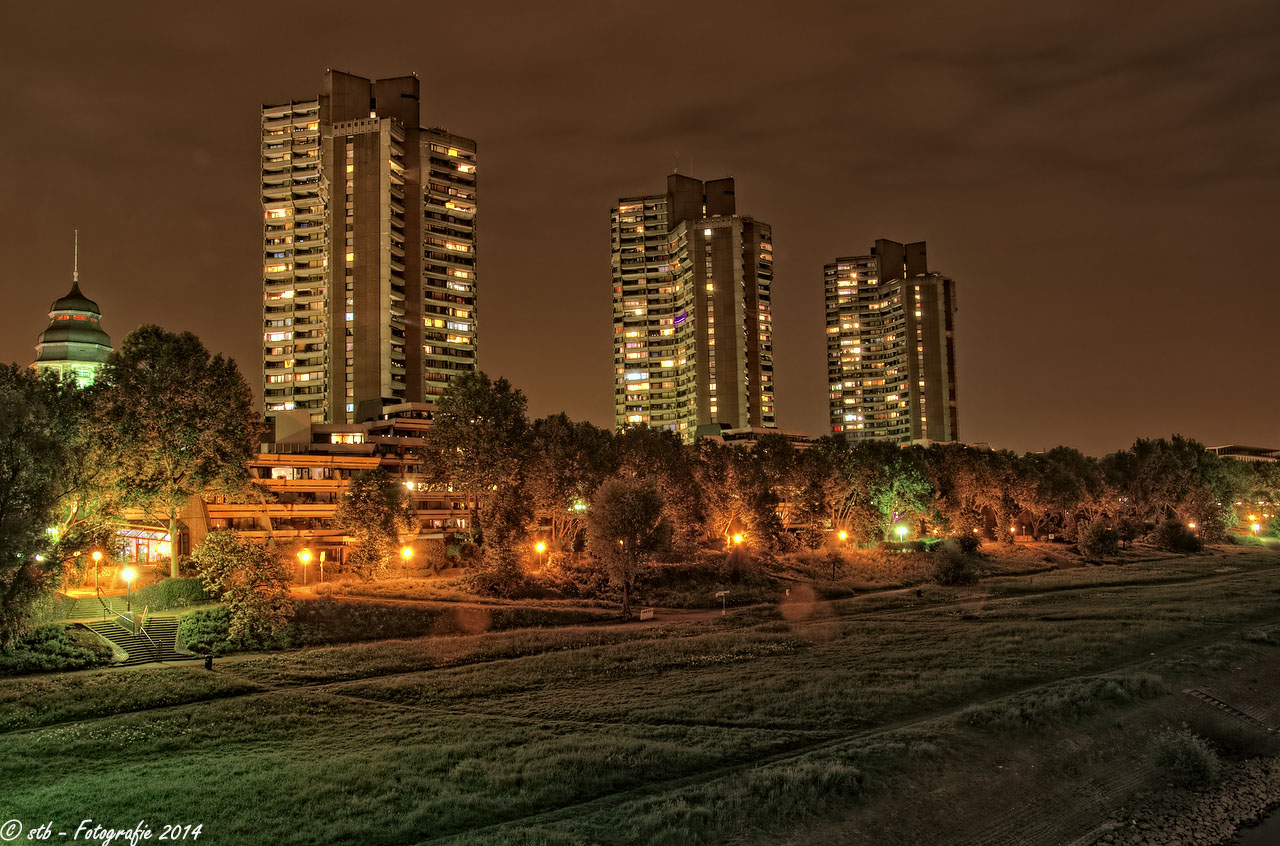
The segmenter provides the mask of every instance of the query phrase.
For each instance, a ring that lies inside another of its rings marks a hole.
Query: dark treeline
[[[1039,538],[1051,533],[1070,542],[1104,530],[1120,542],[1154,534],[1173,521],[1203,542],[1221,542],[1241,517],[1237,503],[1275,502],[1280,496],[1280,465],[1222,460],[1187,438],[1139,440],[1130,448],[1099,459],[1065,446],[1026,455],[954,444],[902,448],[886,442],[853,442],[831,435],[800,449],[781,436],[763,436],[749,450],[706,438],[685,447],[674,434],[641,426],[615,433],[559,414],[528,422],[523,396],[506,382],[479,374],[460,378],[441,402],[424,464],[473,494],[485,547],[505,556],[537,529],[562,553],[581,549],[593,503],[604,480],[619,477],[641,480],[658,492],[670,534],[669,555],[679,560],[706,546],[729,545],[737,539],[754,547],[778,550],[821,547],[833,533],[843,532],[849,543],[866,544],[925,536],[979,536],[1012,543],[1012,527]]]

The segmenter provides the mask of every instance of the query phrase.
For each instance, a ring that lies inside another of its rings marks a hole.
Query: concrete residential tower
[[[855,439],[879,439],[905,443],[921,440],[953,441],[958,439],[954,344],[955,293],[953,280],[927,269],[926,242],[903,244],[883,239],[877,240],[869,255],[839,258],[824,267],[831,431]]]
[[[419,124],[419,80],[415,75],[374,81],[330,69],[323,93],[312,99],[262,107],[264,405],[267,413],[305,409],[313,423],[342,423],[375,418],[384,405],[434,400],[455,374],[476,368],[476,142]]]
[[[686,443],[693,440],[700,426],[735,429],[775,426],[770,292],[773,279],[773,249],[770,225],[736,214],[734,180],[727,178],[704,182],[676,174],[669,176],[666,194],[621,198],[611,214],[615,395],[615,420],[617,427],[642,423],[676,432]]]

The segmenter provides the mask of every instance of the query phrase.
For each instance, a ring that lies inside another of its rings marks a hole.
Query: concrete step
[[[116,666],[127,666],[155,661],[161,661],[182,656],[176,651],[177,619],[172,617],[148,619],[145,633],[136,633],[112,620],[81,623],[126,651],[128,657]]]

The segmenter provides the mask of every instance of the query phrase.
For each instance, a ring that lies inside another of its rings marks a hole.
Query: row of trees
[[[884,442],[852,442],[834,435],[801,450],[781,436],[764,436],[749,451],[706,438],[684,447],[674,434],[641,426],[615,433],[559,414],[529,422],[523,395],[502,378],[494,382],[482,373],[459,377],[442,400],[427,441],[426,465],[439,482],[459,485],[475,502],[475,518],[490,554],[505,560],[535,524],[545,526],[554,549],[571,552],[583,542],[590,513],[601,506],[598,494],[607,479],[639,479],[656,493],[673,556],[682,557],[707,544],[726,544],[739,533],[758,546],[785,548],[798,543],[816,548],[833,530],[856,544],[891,539],[895,530],[950,536],[995,532],[997,539],[1013,541],[1006,529],[1017,522],[1037,536],[1052,532],[1073,540],[1084,526],[1102,521],[1115,526],[1152,526],[1170,518],[1195,527],[1206,541],[1222,540],[1236,520],[1236,502],[1280,501],[1280,465],[1223,461],[1189,438],[1139,440],[1130,448],[1098,460],[1068,446],[1024,455],[952,444],[904,448]]]

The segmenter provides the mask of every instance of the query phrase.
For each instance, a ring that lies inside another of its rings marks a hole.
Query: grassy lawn
[[[1162,701],[1197,673],[1280,654],[1280,555],[1259,551],[1223,559],[1211,556],[995,577],[968,588],[931,588],[820,602],[799,594],[786,604],[697,622],[650,626],[587,626],[362,643],[221,660],[212,674],[192,666],[0,680],[0,810],[9,818],[131,825],[138,819],[204,824],[201,843],[671,843],[760,842],[834,824],[840,815],[993,745],[1016,745],[1044,733]]]

